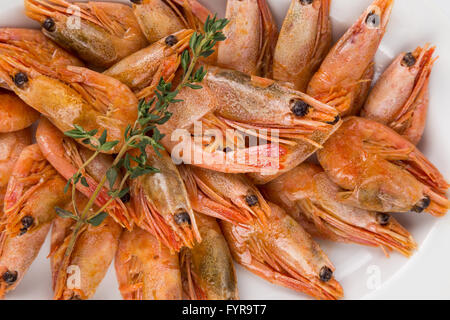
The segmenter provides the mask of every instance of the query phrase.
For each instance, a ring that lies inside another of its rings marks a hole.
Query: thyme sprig
[[[148,157],[146,150],[148,146],[152,148],[159,157],[160,151],[165,148],[159,143],[164,136],[157,127],[164,124],[173,116],[168,110],[170,104],[183,101],[176,98],[181,89],[187,87],[196,90],[203,88],[200,84],[208,72],[202,66],[194,72],[199,59],[211,56],[214,52],[214,46],[220,41],[226,40],[222,30],[228,23],[228,19],[218,19],[215,14],[213,18],[208,17],[204,25],[203,32],[194,32],[189,43],[189,49],[184,50],[181,56],[181,66],[183,70],[183,78],[174,90],[171,83],[165,82],[163,78],[160,79],[152,98],[147,101],[143,98],[138,105],[138,117],[134,124],[127,126],[124,135],[124,142],[114,160],[112,165],[101,178],[96,188],[88,200],[87,204],[82,209],[78,208],[76,200],[76,189],[77,183],[89,188],[87,180],[83,175],[85,168],[101,153],[110,152],[120,141],[107,141],[107,130],[103,131],[99,138],[96,137],[98,129],[87,131],[79,125],[74,125],[74,129],[63,133],[67,136],[80,141],[94,150],[92,156],[84,162],[73,176],[69,179],[65,188],[66,193],[72,185],[72,199],[73,213],[61,208],[55,208],[58,215],[63,218],[69,218],[76,221],[71,240],[65,254],[70,255],[79,232],[85,224],[89,224],[93,226],[99,226],[107,216],[106,210],[114,199],[126,197],[130,189],[126,186],[127,179],[134,179],[143,175],[158,172],[158,169],[152,167],[147,164]],[[99,193],[104,187],[108,183],[110,199],[99,209],[92,214],[92,208]],[[131,156],[129,151],[134,149],[138,150],[137,155]],[[125,172],[119,183],[118,180],[122,172]]]

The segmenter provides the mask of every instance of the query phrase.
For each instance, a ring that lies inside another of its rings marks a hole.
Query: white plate
[[[437,219],[425,214],[400,214],[395,215],[413,235],[419,244],[419,251],[409,260],[394,252],[389,259],[385,257],[381,250],[354,245],[323,242],[323,247],[336,266],[336,278],[341,282],[347,299],[371,298],[382,299],[409,298],[414,299],[441,298],[450,299],[450,240],[450,217]],[[449,141],[450,137],[450,91],[448,85],[450,81],[450,22],[432,0],[396,0],[390,24],[376,59],[377,70],[383,70],[392,58],[401,51],[408,51],[427,42],[437,45],[437,52],[440,57],[434,68],[431,79],[431,94],[429,118],[424,138],[420,148],[425,154],[442,172],[446,178],[450,177],[449,161],[450,157]],[[48,240],[38,257],[17,289],[8,295],[7,299],[48,299],[52,297],[49,262],[46,258],[49,248]],[[242,299],[306,299],[306,296],[271,284],[238,267],[239,292]],[[372,0],[333,0],[331,13],[336,39],[340,36],[358,17],[365,8],[370,4]],[[27,27],[38,26],[22,14],[23,0],[0,0],[0,27]],[[121,299],[112,266],[106,277],[99,287],[94,299]],[[280,26],[291,0],[269,0],[273,12]],[[225,8],[226,0],[203,0],[209,8],[223,16]]]

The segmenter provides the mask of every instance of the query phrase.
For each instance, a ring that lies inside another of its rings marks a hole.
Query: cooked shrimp
[[[124,300],[182,300],[182,285],[178,254],[172,254],[168,248],[160,244],[156,237],[145,231],[139,228],[134,228],[133,231],[122,233],[115,259],[115,267],[120,290]]]
[[[426,211],[436,216],[441,216],[445,214],[450,206],[450,204],[445,195],[448,185],[441,174],[414,145],[391,129],[375,121],[356,117],[347,118],[339,130],[325,143],[324,148],[318,151],[318,159],[328,176],[337,184],[345,190],[337,193],[337,199],[346,204],[368,210],[382,212],[406,212],[411,210],[417,212]]]
[[[167,82],[171,81],[180,64],[182,52],[189,47],[189,43],[193,30],[182,30],[164,38],[141,50],[125,58],[114,65],[104,72],[105,75],[110,76],[122,82],[135,91],[137,91],[147,88],[137,95],[141,98],[153,93],[161,77]]]
[[[185,186],[178,170],[167,151],[162,151],[159,157],[152,148],[147,147],[148,164],[159,171],[147,174],[132,180],[131,187],[131,194],[133,198],[136,212],[136,217],[135,221],[138,226],[151,233],[164,245],[169,248],[172,253],[180,251],[183,246],[192,248],[196,242],[200,242],[201,239]]]
[[[310,81],[307,92],[311,96],[338,109],[342,116],[358,114],[367,96],[374,72],[374,65],[373,60],[376,52],[385,32],[393,5],[393,0],[375,0],[356,22],[343,36],[334,46],[328,54],[317,72]]]
[[[136,0],[133,3],[133,10],[135,15],[144,34],[149,42],[153,43],[185,28],[197,28],[198,25],[205,22],[208,15],[211,15],[209,11],[195,0],[188,1],[182,0]]]
[[[199,214],[194,214],[198,223],[200,233],[202,237],[202,242],[198,244],[191,249],[185,248],[181,251],[180,256],[182,267],[182,275],[184,292],[187,297],[192,300],[238,300],[238,295],[237,282],[235,270],[231,254],[226,241],[218,224],[214,218],[209,217]]]
[[[233,256],[238,263],[253,273],[271,282],[312,296],[321,299],[337,299],[343,297],[343,291],[340,285],[333,277],[334,267],[319,246],[301,226],[276,205],[271,204],[272,214],[268,222],[268,226],[263,231],[256,226],[235,225],[225,222],[221,222],[222,229],[226,238]]]
[[[25,6],[25,12],[27,16],[41,23],[45,35],[63,47],[75,52],[85,61],[93,65],[106,68],[125,57],[142,48],[147,44],[146,38],[142,33],[131,8],[125,4],[104,2],[71,3],[64,0],[24,0]]]
[[[64,207],[70,200],[70,195],[64,193],[65,182],[44,158],[38,146],[34,144],[23,149],[12,171],[5,197],[4,210],[0,230],[0,275],[0,298],[6,292],[11,291],[18,285],[40,250],[56,214],[55,207]]]
[[[320,166],[309,163],[302,163],[301,165],[279,177],[275,180],[264,186],[264,192],[270,200],[281,206],[290,215],[301,224],[306,220],[307,231],[312,224],[314,234],[334,241],[353,242],[365,245],[381,247],[388,256],[388,250],[396,250],[406,256],[410,256],[417,245],[410,233],[388,214],[369,211],[345,205],[337,201],[337,194],[342,190],[329,179]]]
[[[329,17],[330,0],[292,0],[291,4],[283,23],[275,49],[273,63],[273,78],[277,80],[284,81],[293,84],[294,88],[300,91],[305,92],[310,79],[317,70],[331,47],[332,41],[331,23]]]
[[[191,166],[183,166],[181,172],[183,177],[191,200],[191,203],[195,211],[227,221],[236,224],[242,223],[246,224],[258,222],[264,222],[270,214],[270,207],[259,191],[244,175],[236,174],[223,173]]]
[[[271,77],[273,54],[276,43],[278,32],[276,24],[273,18],[266,0],[227,0],[226,18],[231,22],[223,29],[226,39],[218,44],[218,56],[217,63],[223,67],[233,69],[249,74],[267,77]]]
[[[31,135],[31,130],[28,128],[16,132],[6,133],[0,133],[0,212],[4,211],[3,210],[3,203],[8,184],[13,168],[23,149],[30,144],[32,140]]]
[[[74,140],[65,136],[54,126],[46,119],[42,117],[39,123],[36,133],[36,140],[45,157],[60,174],[66,179],[70,179],[75,174],[85,161],[92,156],[92,151],[85,148],[74,142]],[[100,154],[82,171],[83,176],[86,180],[89,186],[87,187],[79,183],[76,186],[79,191],[87,197],[91,197],[96,189],[100,181],[107,171],[113,164],[113,160],[110,155]],[[122,199],[114,199],[112,203],[106,209],[109,215],[118,223],[127,229],[131,229],[132,223],[133,210],[129,205],[125,205]],[[108,193],[108,186],[105,186],[99,193],[95,199],[96,206],[103,207],[111,198]]]
[[[30,107],[26,104],[19,98],[13,93],[5,91],[0,89],[0,133],[12,132],[21,130],[26,128],[32,125],[39,117],[39,113]]]
[[[362,112],[362,116],[382,123],[390,127],[406,138],[414,144],[417,144],[420,140],[424,131],[428,107],[429,97],[428,83],[432,68],[435,61],[433,55],[435,48],[427,45],[423,48],[419,47],[413,52],[401,53],[386,70],[380,77],[370,94]]]
[[[48,76],[55,76],[57,71],[61,67],[72,66],[83,66],[83,63],[77,58],[54,43],[41,32],[33,29],[5,28],[0,28],[0,52],[10,55],[18,59],[23,59],[30,65],[41,73]],[[9,89],[7,83],[3,82],[4,89]]]
[[[341,124],[340,118],[336,109],[320,102],[303,93],[287,88],[272,80],[249,76],[236,71],[210,67],[208,74],[205,79],[205,83],[215,94],[217,106],[215,113],[229,126],[240,131],[247,133],[256,132],[257,137],[277,142],[284,153],[279,160],[279,167],[271,174],[251,174],[252,179],[259,184],[264,183],[291,169],[299,164],[316,151]],[[271,138],[266,135],[278,132],[279,137]]]
[[[75,220],[68,218],[62,218],[58,216],[55,218],[51,235],[51,266],[53,281],[54,300],[83,300],[88,299],[94,295],[97,288],[104,277],[115,255],[122,229],[111,217],[107,217],[99,226],[95,227],[91,225],[84,225],[76,237],[73,249],[68,256],[66,253],[73,235],[73,227]],[[76,201],[79,207],[83,206],[87,203],[87,199],[80,194]],[[69,205],[65,208],[70,211],[73,205]]]
[[[0,78],[27,104],[44,115],[59,129],[64,132],[73,129],[75,125],[79,125],[88,131],[98,129],[97,137],[101,136],[103,129],[108,131],[108,141],[116,140],[120,142],[110,153],[118,151],[124,139],[124,133],[128,124],[133,123],[137,117],[137,110],[138,100],[132,91],[118,80],[82,67],[70,66],[62,67],[47,65],[52,72],[42,73],[30,61],[33,56],[31,52],[18,47],[9,49],[5,51],[0,48]]]

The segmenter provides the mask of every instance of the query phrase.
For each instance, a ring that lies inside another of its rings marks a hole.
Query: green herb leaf
[[[75,220],[76,221],[80,220],[79,219],[79,217],[78,217],[71,212],[66,210],[59,207],[55,207],[55,212],[56,210],[57,215],[63,218],[70,218]]]
[[[86,222],[90,224],[95,227],[99,226],[106,218],[109,215],[105,212],[100,212],[100,213],[89,219]]]

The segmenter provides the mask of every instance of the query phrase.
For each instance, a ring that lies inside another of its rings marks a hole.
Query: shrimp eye
[[[384,213],[377,213],[376,215],[376,219],[378,223],[382,226],[386,226],[389,223],[391,215]]]
[[[334,125],[339,122],[341,118],[340,115],[337,115],[334,120],[330,122],[326,122],[327,124]]]
[[[415,65],[416,61],[416,59],[411,52],[407,53],[406,53],[401,62],[402,66],[411,67]]]
[[[430,205],[431,201],[429,197],[427,196],[426,196],[416,204],[411,210],[414,212],[420,213],[422,212]]]
[[[303,5],[308,5],[312,4],[314,0],[300,0],[300,3]]]
[[[33,225],[34,221],[34,218],[31,216],[26,216],[21,219],[21,222],[24,228],[28,229],[29,228]]]
[[[175,222],[179,225],[183,224],[187,224],[189,225],[191,224],[191,220],[189,214],[186,212],[182,212],[174,215]]]
[[[324,282],[328,282],[332,278],[333,272],[329,267],[325,266],[323,266],[320,270],[319,276],[320,280]]]
[[[293,108],[292,106],[291,110],[295,115],[299,117],[303,117],[307,115],[311,106],[303,101],[299,100],[296,100],[294,103]]]
[[[48,31],[51,32],[55,31],[56,27],[55,22],[52,18],[46,18],[42,25],[43,28]]]
[[[21,72],[18,72],[18,73],[14,75],[13,80],[16,85],[20,88],[23,88],[24,86],[28,81],[28,77],[25,73]]]
[[[7,271],[2,275],[2,279],[8,284],[13,284],[17,279],[18,275],[17,271]]]
[[[255,205],[258,204],[258,197],[255,195],[247,195],[245,198],[245,200],[250,207]]]
[[[223,152],[226,153],[230,152],[233,150],[229,147],[227,147],[223,149]]]
[[[166,45],[170,46],[170,47],[176,44],[178,41],[177,37],[173,35],[170,35],[166,37],[165,40]]]
[[[131,197],[129,193],[129,192],[127,193],[120,198],[123,203],[126,203],[130,201]]]
[[[367,16],[365,22],[368,27],[373,28],[378,28],[380,25],[380,16],[374,12],[372,10]]]

